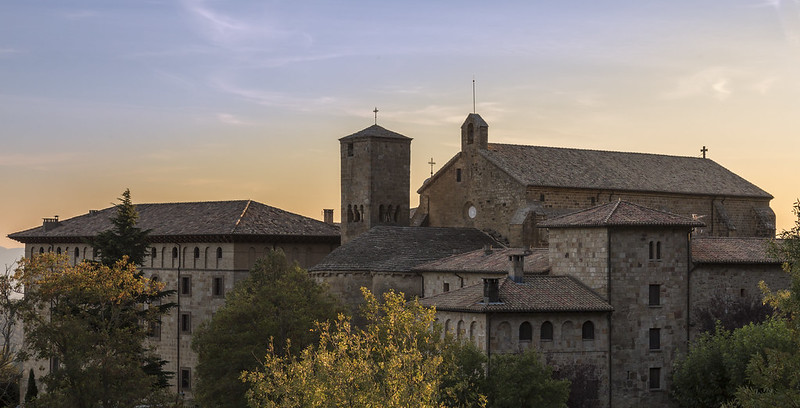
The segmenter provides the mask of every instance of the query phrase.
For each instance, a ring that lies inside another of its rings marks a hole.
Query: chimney
[[[522,283],[524,280],[524,254],[510,254],[509,257],[509,266],[508,275],[510,279],[517,283]]]
[[[46,232],[47,232],[59,226],[58,214],[53,218],[43,218],[43,227],[45,231]]]
[[[500,303],[499,290],[499,278],[483,278],[484,286],[484,304],[495,303]]]
[[[332,209],[323,209],[324,218],[324,222],[327,224],[334,224],[333,217],[334,210]]]

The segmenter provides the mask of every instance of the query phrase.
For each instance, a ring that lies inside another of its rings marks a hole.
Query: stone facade
[[[340,140],[342,226],[342,244],[378,225],[409,226],[410,148],[411,139],[375,125]]]
[[[772,196],[752,185],[708,159],[625,153],[488,144],[488,126],[478,115],[470,114],[462,126],[462,149],[417,191],[420,195],[417,219],[426,217],[425,225],[473,227],[494,232],[514,247],[547,246],[547,232],[535,227],[545,219],[570,212],[620,200],[632,202],[652,208],[702,220],[707,225],[697,230],[695,234],[712,236],[771,237],[775,232],[775,216],[769,206]],[[552,177],[555,182],[537,174],[520,175],[515,165],[537,171],[560,173]],[[659,184],[653,183],[651,173],[660,171],[657,167],[665,164],[672,167],[663,171],[676,173],[662,176]],[[474,143],[468,143],[467,131],[471,125],[475,130]],[[539,163],[535,165],[520,165],[514,160],[526,160]],[[687,177],[680,177],[680,171],[697,173]],[[629,179],[620,181],[619,176]],[[571,159],[576,162],[562,162]]]

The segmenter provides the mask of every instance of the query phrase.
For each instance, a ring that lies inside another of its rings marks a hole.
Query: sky
[[[339,210],[339,139],[373,124],[377,106],[377,124],[412,138],[412,207],[419,203],[415,191],[430,174],[431,157],[437,169],[460,150],[460,125],[473,108],[473,78],[475,110],[488,122],[490,142],[641,152],[699,157],[701,147],[708,146],[708,157],[772,194],[779,230],[792,227],[791,205],[800,195],[797,157],[800,141],[800,0],[609,0],[447,1],[83,0],[3,0],[0,9],[0,247],[21,247],[5,235],[40,225],[43,217],[67,218],[112,205],[127,187],[136,203],[250,199],[321,220],[324,207]]]

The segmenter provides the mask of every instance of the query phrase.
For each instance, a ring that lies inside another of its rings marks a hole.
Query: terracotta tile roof
[[[703,227],[704,223],[686,217],[662,211],[655,210],[636,204],[625,201],[618,201],[605,204],[558,217],[542,222],[539,226],[547,228],[603,227],[614,226],[666,226]]]
[[[391,131],[380,126],[376,124],[364,129],[360,131],[344,137],[339,139],[340,141],[344,141],[361,138],[372,137],[386,138],[408,140],[412,139],[401,134]]]
[[[483,283],[473,285],[421,299],[420,302],[427,307],[435,306],[437,310],[448,311],[481,312],[507,312],[511,313],[528,312],[608,312],[613,311],[613,307],[594,292],[570,276],[535,275],[527,277],[524,283],[515,283],[509,279],[501,279],[499,285],[500,303],[483,304]]]
[[[696,263],[717,264],[781,264],[779,260],[769,255],[767,249],[772,240],[765,238],[742,238],[720,237],[705,237],[691,239],[692,262]]]
[[[410,272],[415,266],[451,255],[475,250],[488,245],[500,246],[490,236],[478,230],[470,228],[399,227],[376,226],[333,251],[309,271],[315,272],[326,271],[365,271],[388,272]]]
[[[507,272],[509,268],[509,255],[527,254],[524,258],[524,272],[533,274],[546,272],[550,270],[548,248],[538,248],[530,250],[523,250],[519,248],[492,248],[487,250],[482,249],[443,258],[414,267],[413,270],[421,272],[429,271],[434,272],[482,273],[489,272]]]
[[[150,235],[151,240],[156,241],[183,236],[210,236],[225,237],[229,240],[240,238],[256,239],[274,237],[321,240],[325,242],[339,243],[339,227],[250,200],[229,201],[135,204],[139,215],[137,227],[151,230]],[[115,206],[59,221],[57,227],[47,230],[42,226],[8,235],[9,237],[23,243],[59,240],[71,240],[91,237],[112,227],[110,219],[116,212]]]
[[[528,186],[557,187],[670,193],[773,198],[768,193],[710,159],[651,154],[503,144],[494,143],[479,152],[522,184]]]

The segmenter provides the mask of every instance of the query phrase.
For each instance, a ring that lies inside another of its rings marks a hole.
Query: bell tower
[[[344,244],[351,239],[377,225],[409,226],[410,156],[410,145],[412,139],[375,124],[358,132],[340,139],[341,181],[341,243]]]

